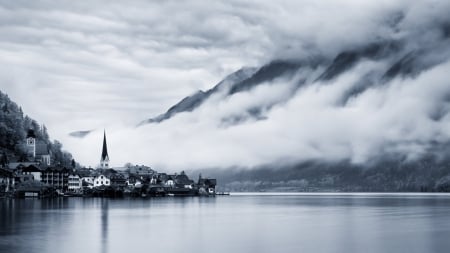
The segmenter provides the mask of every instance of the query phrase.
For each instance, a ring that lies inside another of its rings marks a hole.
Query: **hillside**
[[[312,55],[305,57],[286,59],[276,59],[257,68],[243,68],[227,76],[218,84],[206,91],[199,91],[192,95],[184,98],[173,106],[166,112],[152,118],[142,121],[139,125],[160,123],[173,117],[179,113],[186,112],[193,112],[205,104],[214,95],[220,98],[214,102],[225,102],[237,96],[254,92],[259,88],[266,86],[272,86],[275,96],[277,89],[284,89],[275,86],[289,85],[289,95],[281,94],[269,101],[265,101],[254,104],[232,116],[236,118],[248,117],[256,119],[262,117],[261,112],[267,111],[277,105],[283,104],[295,97],[299,89],[310,86],[336,85],[339,78],[346,75],[351,75],[360,66],[371,64],[370,69],[364,69],[358,80],[354,80],[350,87],[342,94],[339,103],[345,106],[349,102],[367,91],[385,86],[390,86],[392,82],[398,79],[416,78],[422,73],[427,71],[446,62],[450,57],[447,52],[450,48],[448,43],[450,39],[447,24],[435,29],[439,39],[429,44],[420,45],[419,50],[412,38],[396,39],[375,41],[353,48],[345,49],[332,57],[321,55]]]
[[[196,175],[200,173],[213,176],[220,182],[219,191],[245,191],[256,192],[260,191],[291,192],[321,192],[325,191],[332,192],[450,192],[450,159],[429,155],[414,161],[401,160],[394,158],[374,161],[369,164],[356,165],[346,161],[334,163],[327,163],[319,161],[311,161],[289,166],[276,165],[247,169],[230,168],[221,170],[211,169],[190,171],[191,175]]]
[[[27,159],[26,153],[22,144],[24,143],[27,131],[30,129],[34,130],[37,140],[41,143],[45,144],[51,152],[51,164],[58,165],[71,166],[73,157],[69,152],[62,150],[62,145],[58,140],[51,141],[50,137],[45,126],[40,124],[35,120],[24,114],[20,106],[19,106],[9,98],[7,94],[5,94],[0,91],[0,153],[2,164],[3,165],[7,162],[26,161]]]
[[[242,68],[226,77],[220,82],[212,88],[206,91],[200,90],[193,94],[184,98],[179,102],[168,109],[168,111],[157,116],[143,121],[138,125],[144,125],[150,123],[159,123],[165,120],[167,120],[179,113],[185,112],[189,112],[194,110],[198,107],[212,95],[218,92],[230,89],[230,88],[235,86],[235,83],[239,83],[249,79],[255,73],[256,69],[247,67],[248,68]]]

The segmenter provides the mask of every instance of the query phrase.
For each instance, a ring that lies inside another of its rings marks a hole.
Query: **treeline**
[[[38,142],[46,144],[51,152],[51,163],[54,165],[60,165],[68,167],[74,164],[72,155],[68,152],[62,150],[62,145],[58,140],[51,141],[45,125],[41,125],[35,120],[24,114],[21,107],[11,100],[8,95],[0,91],[0,161],[3,165],[7,162],[20,161],[26,161],[27,157],[26,151],[24,145],[27,132],[30,129],[34,130],[35,135]]]
[[[251,191],[310,192],[326,191],[331,192],[337,191],[342,192],[450,192],[450,158],[437,156],[430,154],[412,161],[405,159],[392,157],[363,164],[353,164],[348,161],[331,163],[317,161],[305,162],[290,166],[282,164],[250,169],[202,170],[191,172],[195,174],[206,173],[216,178],[220,183],[218,187],[219,191]]]

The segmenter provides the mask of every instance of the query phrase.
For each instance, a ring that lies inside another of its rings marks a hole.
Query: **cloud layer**
[[[126,162],[143,163],[166,169],[175,169],[240,166],[249,167],[279,162],[296,162],[310,159],[366,161],[379,153],[400,153],[412,158],[425,152],[431,143],[449,140],[449,59],[450,4],[439,1],[336,1],[306,1],[221,1],[207,4],[202,1],[133,1],[129,2],[91,1],[85,3],[44,1],[26,2],[0,2],[0,63],[4,66],[0,72],[0,87],[22,106],[25,112],[47,125],[52,136],[61,140],[81,163],[94,166],[99,161],[102,129],[107,128],[112,164],[119,166]],[[192,113],[183,113],[163,123],[134,128],[135,124],[151,116],[157,115],[185,96],[211,87],[224,76],[244,66],[260,66],[274,59],[320,59],[320,66],[303,68],[296,75],[277,79],[273,82],[260,85],[255,89],[228,97],[223,94],[211,97],[206,103]],[[364,59],[334,80],[314,82],[340,52],[380,42],[395,41],[399,43],[398,51],[380,59]],[[393,64],[409,54],[416,57],[410,74],[405,78],[398,76],[386,83],[381,77]],[[82,139],[72,138],[66,133],[93,128],[98,129]],[[253,108],[262,108],[262,117],[256,120],[245,114]],[[347,97],[355,88],[368,87],[356,96]],[[305,83],[299,90],[296,86],[300,80]]]

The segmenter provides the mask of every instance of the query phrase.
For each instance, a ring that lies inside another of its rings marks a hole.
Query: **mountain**
[[[190,96],[186,97],[179,102],[173,106],[166,112],[160,115],[150,119],[142,121],[139,125],[143,125],[149,123],[158,123],[163,121],[169,119],[175,115],[182,112],[189,112],[195,109],[200,106],[203,102],[213,94],[217,92],[225,89],[229,89],[229,87],[241,82],[247,79],[252,76],[256,69],[255,68],[245,67],[247,68],[242,68],[235,72],[229,75],[211,89],[205,92],[200,90]]]
[[[376,69],[369,76],[365,76],[342,96],[342,104],[346,104],[350,98],[355,97],[372,87],[386,84],[391,80],[397,78],[413,77],[426,70],[444,61],[448,58],[449,47],[447,43],[438,43],[425,45],[420,48],[411,46],[409,41],[397,39],[399,40],[384,40],[361,45],[351,49],[345,49],[332,58],[321,55],[316,55],[299,59],[282,59],[274,60],[258,68],[243,68],[229,75],[212,88],[206,91],[199,91],[192,95],[186,97],[176,104],[170,107],[168,111],[155,117],[142,121],[139,125],[151,123],[160,123],[173,117],[179,113],[186,112],[191,112],[203,105],[206,100],[215,94],[221,94],[223,99],[253,90],[258,87],[272,83],[276,84],[278,79],[283,79],[287,82],[294,82],[291,89],[292,95],[304,85],[318,84],[333,84],[334,80],[352,70],[356,66],[364,62],[379,62],[385,65],[384,69]],[[283,97],[264,107],[256,106],[246,110],[247,114],[257,117],[261,116],[258,112],[269,109],[275,105],[286,101],[289,97]],[[448,41],[448,29],[446,25],[441,30],[444,41]]]
[[[143,121],[138,125],[143,125],[149,123],[159,123],[172,117],[181,112],[189,112],[194,110],[200,106],[210,97],[214,94],[221,93],[225,93],[226,96],[230,96],[234,94],[247,91],[252,89],[263,83],[270,82],[279,77],[293,75],[305,63],[300,61],[282,60],[275,60],[259,68],[254,68],[248,67],[242,68],[226,77],[220,82],[212,88],[206,91],[199,91],[194,94],[183,99],[172,107],[166,112],[158,116]],[[310,63],[310,65],[315,65],[314,63]]]

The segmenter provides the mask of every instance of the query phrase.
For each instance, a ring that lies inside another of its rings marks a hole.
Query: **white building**
[[[136,179],[132,180],[130,179],[126,181],[126,185],[129,186],[138,188],[142,186],[142,183],[140,179]]]
[[[84,181],[85,183],[85,185],[86,183],[88,188],[93,188],[94,184],[94,177],[82,177],[81,180],[82,185]]]
[[[39,142],[36,140],[36,136],[34,132],[34,130],[30,129],[27,133],[25,147],[29,156],[35,161],[40,162],[45,165],[49,166],[51,162],[49,146],[43,142]]]
[[[168,179],[165,184],[165,185],[170,187],[174,187],[175,184],[173,179]]]
[[[72,174],[68,176],[68,190],[73,192],[77,192],[81,190],[82,186],[82,181],[79,175]]]
[[[110,179],[107,177],[103,175],[98,175],[98,176],[94,178],[94,185],[92,186],[97,187],[104,185],[107,186],[110,186],[111,182],[110,184]]]

